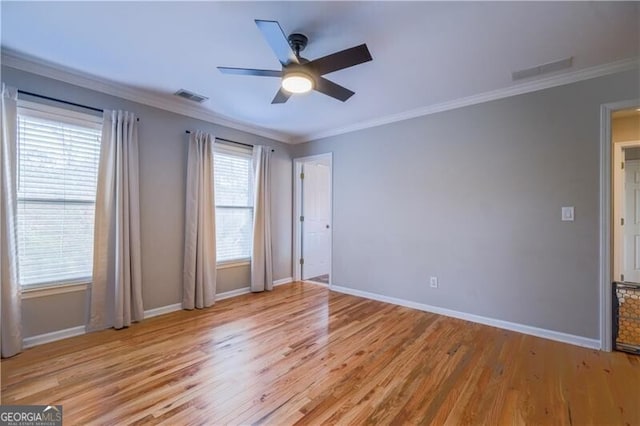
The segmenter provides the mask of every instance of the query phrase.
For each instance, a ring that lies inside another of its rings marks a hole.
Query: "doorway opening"
[[[636,140],[614,143],[614,191],[613,195],[614,209],[614,220],[613,233],[614,237],[613,252],[613,275],[614,281],[640,283],[640,140]]]
[[[302,280],[330,286],[332,281],[331,255],[332,241],[332,153],[318,155],[294,159],[294,206],[296,222],[294,240],[294,280]]]
[[[611,344],[612,348],[640,354],[640,108],[632,107],[611,112],[612,180],[612,207],[611,232],[612,236],[611,265],[612,274],[610,282],[613,284],[612,301],[613,310]]]
[[[640,278],[640,160],[636,162],[636,157],[640,159],[640,130],[640,98],[602,105],[600,117],[600,342],[601,350],[610,351],[614,348],[616,336],[614,318],[614,298],[612,294],[617,282]],[[638,230],[634,229],[638,220]]]

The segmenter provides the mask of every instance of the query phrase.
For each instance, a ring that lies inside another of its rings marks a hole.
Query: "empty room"
[[[640,2],[590,2],[196,1],[4,1],[0,2],[2,90],[0,180],[1,344],[0,425],[241,425],[339,424],[640,425]]]

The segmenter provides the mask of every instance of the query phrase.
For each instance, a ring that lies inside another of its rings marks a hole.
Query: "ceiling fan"
[[[281,86],[271,103],[274,104],[285,103],[293,93],[306,93],[312,89],[344,102],[352,96],[354,92],[323,77],[323,75],[373,60],[366,44],[357,46],[310,61],[300,56],[300,52],[307,46],[308,39],[305,35],[297,33],[292,34],[287,38],[277,21],[255,20],[256,24],[282,65],[282,70],[271,70],[221,67],[217,67],[222,73],[229,74],[268,77],[277,77],[282,79]]]

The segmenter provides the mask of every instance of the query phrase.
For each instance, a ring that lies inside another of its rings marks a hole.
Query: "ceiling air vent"
[[[204,96],[193,93],[184,89],[180,89],[174,94],[185,99],[199,103],[203,103],[205,101],[209,99],[209,98]]]
[[[516,71],[512,72],[512,80],[518,80],[532,77],[540,75],[557,71],[568,68],[572,66],[572,57],[568,57],[557,61],[551,62],[526,69]]]

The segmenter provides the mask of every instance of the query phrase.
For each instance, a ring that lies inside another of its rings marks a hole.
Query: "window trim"
[[[99,115],[77,111],[32,101],[17,99],[17,116],[23,116],[76,126],[80,126],[99,131],[103,129],[103,117]],[[27,299],[85,290],[89,288],[92,282],[92,276],[75,278],[26,284],[19,283],[22,298]],[[16,203],[23,202],[58,204],[91,204],[95,206],[96,200],[92,201],[72,198],[66,199],[47,199],[35,197],[16,198]],[[16,158],[16,174],[19,170],[19,158]],[[20,152],[18,147],[16,155]],[[17,140],[18,146],[21,141]]]
[[[91,279],[86,279],[70,282],[64,282],[46,283],[21,286],[21,299],[25,300],[62,294],[85,291],[89,290],[92,285]],[[245,258],[243,259],[233,260],[218,262],[216,266],[216,270],[230,269],[235,268],[251,266],[251,258]]]
[[[88,113],[75,111],[40,103],[19,99],[17,103],[17,115],[24,115],[57,122],[63,122],[67,124],[79,126],[90,127],[96,130],[101,130],[103,125],[103,117]]]
[[[249,160],[251,169],[253,168],[253,152],[252,148],[235,145],[216,139],[213,147],[214,155],[214,159],[216,153],[245,158]],[[216,265],[216,269],[225,269],[250,265],[252,259],[250,255],[249,257],[245,257],[228,259],[221,261],[217,260]],[[247,209],[252,211],[252,218],[256,208],[253,205],[247,206],[217,205],[216,203],[215,208],[228,209]],[[254,194],[255,188],[251,187],[252,197]],[[215,180],[214,182],[214,189],[215,187]]]
[[[253,152],[252,148],[230,143],[216,138],[214,145],[214,152],[218,152],[225,153],[230,155],[234,155],[243,156],[252,159],[253,157]]]
[[[250,257],[248,258],[242,258],[236,259],[217,262],[216,267],[216,269],[226,269],[245,266],[249,266],[251,263],[251,259]]]
[[[34,284],[25,286],[21,286],[21,299],[30,299],[68,293],[88,290],[92,284],[90,280],[80,280],[76,282],[64,282],[52,283]]]

